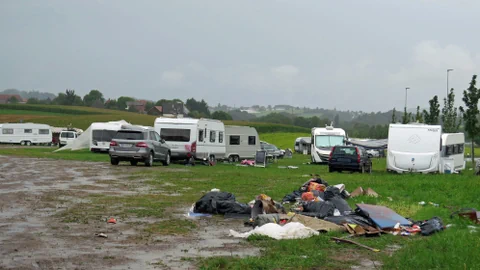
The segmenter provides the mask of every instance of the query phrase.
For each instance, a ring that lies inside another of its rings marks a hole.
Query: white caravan
[[[388,134],[387,159],[387,171],[394,171],[399,173],[406,172],[418,172],[427,173],[439,171],[441,144],[442,127],[438,125],[412,124],[390,124]]]
[[[465,170],[464,148],[465,142],[465,137],[464,133],[445,133],[441,135],[442,146],[441,155],[442,159],[440,172],[445,172],[446,170],[455,171]]]
[[[52,136],[51,127],[45,124],[27,123],[5,123],[0,126],[1,131],[0,134],[0,143],[8,143],[25,145],[40,144],[48,144],[52,143]]]
[[[298,153],[307,154],[311,154],[311,138],[309,137],[300,137],[295,140],[294,151]]]
[[[256,151],[261,149],[260,144],[258,133],[255,128],[248,126],[232,126],[226,125],[225,128],[226,140],[226,152],[225,157],[231,162],[237,162],[241,159],[252,159],[256,156]]]
[[[192,158],[206,160],[224,159],[226,151],[224,138],[225,134],[225,128],[223,122],[211,119],[175,118],[160,117],[155,120],[154,127],[155,129],[171,148],[172,159],[180,160]]]
[[[331,152],[332,147],[341,145],[345,145],[347,140],[347,135],[344,129],[339,128],[335,128],[331,125],[324,128],[312,128],[311,135],[311,155],[312,163],[327,163]]]

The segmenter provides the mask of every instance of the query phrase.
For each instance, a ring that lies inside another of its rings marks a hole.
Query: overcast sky
[[[450,86],[457,90],[457,103],[461,104],[461,92],[467,87],[472,75],[480,72],[480,36],[478,31],[480,0],[340,0],[334,1],[312,0],[241,0],[234,1],[216,0],[144,0],[140,1],[122,0],[0,0],[0,89],[12,88],[59,93],[70,87],[82,96],[92,89],[99,89],[107,97],[115,98],[126,95],[154,100],[165,98],[204,98],[211,106],[219,103],[238,106],[287,104],[300,106],[370,111],[388,110],[394,107],[404,108],[405,87],[410,87],[407,107],[428,106],[428,100],[437,93],[443,100],[446,92],[446,68],[454,68],[450,75]]]

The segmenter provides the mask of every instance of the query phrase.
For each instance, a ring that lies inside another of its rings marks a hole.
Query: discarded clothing
[[[287,221],[289,218],[289,216],[284,214],[259,214],[254,220],[253,225],[254,227],[261,226],[262,226],[269,223],[281,224],[282,221]]]
[[[303,205],[303,210],[300,214],[307,216],[320,218],[322,219],[328,216],[332,216],[334,212],[335,206],[330,202],[308,202]]]
[[[251,214],[251,208],[247,204],[243,204],[236,201],[235,197],[232,193],[224,192],[207,192],[200,200],[195,203],[194,212],[197,213],[220,214],[232,213],[243,214]]]
[[[300,198],[301,197],[303,192],[300,190],[296,190],[291,193],[286,195],[282,200],[282,202],[295,202],[296,200],[296,198]]]
[[[421,233],[422,235],[427,236],[443,230],[444,229],[443,224],[441,219],[437,217],[433,217],[420,225]]]
[[[334,196],[334,197],[329,199],[328,202],[332,203],[335,207],[337,209],[338,209],[341,215],[347,215],[351,213],[352,211],[351,207],[348,204],[342,197],[338,196]]]
[[[319,234],[319,232],[311,228],[307,227],[300,223],[296,222],[290,222],[283,226],[273,223],[269,223],[259,227],[257,227],[249,232],[241,233],[231,230],[229,235],[234,237],[241,238],[247,238],[251,235],[262,235],[270,237],[277,240],[284,239],[298,239],[307,238]]]
[[[307,227],[311,228],[317,231],[323,232],[336,231],[342,232],[345,231],[345,228],[334,223],[330,222],[320,219],[303,215],[297,214],[290,219],[290,222],[297,222],[301,223]]]

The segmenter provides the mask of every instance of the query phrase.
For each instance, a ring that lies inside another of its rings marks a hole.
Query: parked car
[[[361,173],[371,173],[372,169],[372,163],[369,157],[364,148],[360,147],[352,146],[336,146],[332,148],[332,150],[329,159],[329,172],[333,172],[338,171],[338,172],[347,171],[357,171]]]
[[[262,150],[265,150],[267,154],[267,155],[279,158],[283,157],[281,150],[276,147],[275,145],[266,143],[261,143],[260,145]]]
[[[165,167],[170,164],[171,156],[171,152],[170,148],[160,136],[153,128],[144,127],[123,129],[116,132],[110,144],[109,153],[112,165],[118,165],[120,161],[130,161],[132,166],[136,166],[138,162],[142,162],[147,166],[152,166],[154,161],[161,161]]]
[[[379,151],[372,149],[368,149],[370,150],[366,150],[367,155],[371,158],[374,157],[379,157],[380,155]]]

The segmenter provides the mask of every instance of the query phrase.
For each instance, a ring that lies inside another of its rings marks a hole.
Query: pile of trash
[[[253,234],[264,235],[277,239],[292,239],[309,237],[324,232],[334,231],[347,232],[353,236],[363,236],[380,235],[384,233],[407,236],[416,234],[429,235],[445,229],[441,220],[437,217],[421,221],[415,221],[401,216],[392,210],[384,206],[359,203],[353,210],[347,202],[349,198],[363,195],[376,197],[380,196],[371,188],[365,189],[359,187],[350,194],[343,184],[330,185],[317,175],[312,175],[313,177],[291,193],[286,195],[280,203],[265,194],[260,194],[253,200],[246,204],[238,202],[232,193],[213,190],[207,193],[194,204],[190,210],[188,216],[199,216],[222,215],[243,218],[248,221],[243,223],[254,228],[250,232],[241,233],[231,230],[230,236],[245,238]],[[284,210],[288,203],[291,207],[289,211]]]

